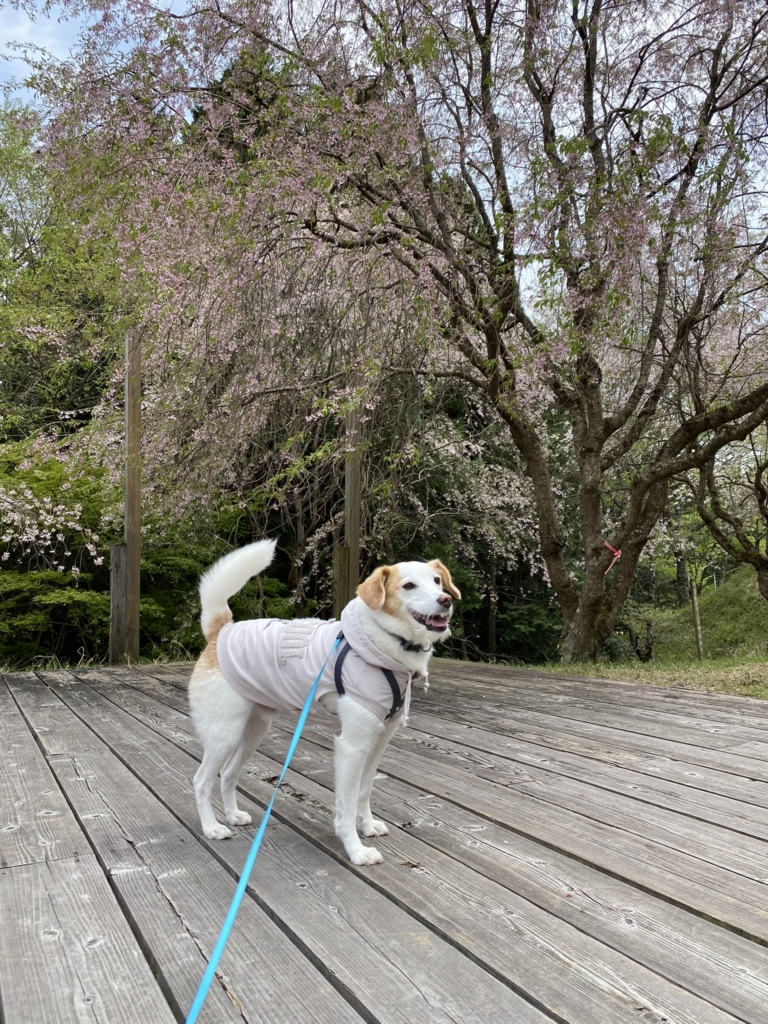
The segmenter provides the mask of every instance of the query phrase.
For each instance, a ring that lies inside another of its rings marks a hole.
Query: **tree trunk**
[[[758,588],[761,595],[764,599],[768,601],[768,560],[756,567],[758,583]]]
[[[601,647],[612,633],[630,590],[641,554],[656,523],[665,508],[668,491],[668,481],[661,481],[649,490],[640,513],[638,513],[634,530],[622,544],[622,557],[609,569],[612,555],[598,536],[594,538],[591,545],[585,545],[585,580],[578,598],[576,612],[571,616],[564,615],[564,627],[560,650],[562,662],[595,661]],[[610,591],[606,586],[606,578],[611,578]],[[610,571],[610,577],[606,577],[606,571]]]
[[[593,629],[583,615],[578,615],[564,634],[560,647],[560,658],[565,663],[573,663],[596,660],[598,650]]]

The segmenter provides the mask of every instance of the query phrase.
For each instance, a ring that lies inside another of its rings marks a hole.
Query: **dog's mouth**
[[[411,614],[414,619],[431,631],[440,632],[444,631],[448,627],[450,615],[444,614],[437,614],[426,616],[412,611]]]

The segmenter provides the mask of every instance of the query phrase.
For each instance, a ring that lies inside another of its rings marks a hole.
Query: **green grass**
[[[751,566],[743,566],[729,578],[722,587],[706,587],[698,598],[704,651],[706,658],[768,659],[768,603],[758,593],[756,573]],[[633,616],[635,627],[644,632],[644,618],[651,617],[655,636],[654,660],[660,664],[697,659],[691,604],[681,609],[658,610],[646,617],[640,609]]]

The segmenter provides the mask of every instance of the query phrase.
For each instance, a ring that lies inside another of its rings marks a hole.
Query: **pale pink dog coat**
[[[300,710],[338,635],[341,630],[350,649],[343,661],[342,676],[344,691],[383,721],[389,714],[393,704],[393,692],[382,670],[387,669],[394,675],[407,709],[413,674],[378,648],[362,628],[359,609],[360,598],[356,598],[342,610],[341,621],[310,619],[285,620],[273,619],[249,620],[227,624],[218,632],[217,657],[224,678],[237,693],[259,705],[280,710]],[[315,701],[325,694],[336,692],[334,666],[343,645],[343,641],[326,667],[315,695]]]

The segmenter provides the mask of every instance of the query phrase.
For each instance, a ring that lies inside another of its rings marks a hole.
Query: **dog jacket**
[[[315,702],[324,695],[336,691],[347,694],[367,708],[383,721],[409,702],[412,673],[378,648],[362,628],[359,609],[360,598],[356,598],[344,608],[340,620],[299,619],[295,620],[263,619],[228,623],[218,632],[217,657],[224,678],[237,693],[259,705],[280,710],[301,710],[327,656],[340,632],[345,636],[333,659],[327,664],[315,695]],[[391,683],[383,670],[394,678]],[[335,672],[336,661],[340,668]]]

